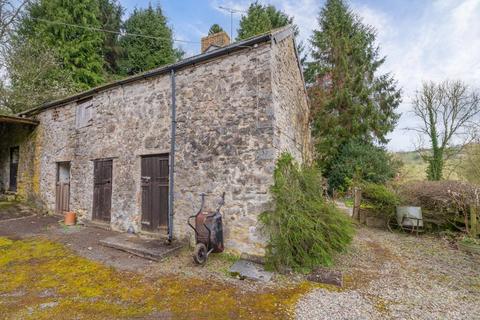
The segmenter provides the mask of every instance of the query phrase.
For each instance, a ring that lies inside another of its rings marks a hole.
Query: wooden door
[[[106,160],[94,160],[94,184],[93,207],[93,219],[96,220],[106,222],[110,222],[111,218],[111,206],[112,184],[112,170],[113,162],[110,158]]]
[[[56,194],[56,212],[60,214],[64,213],[69,211],[69,201],[70,195],[69,191],[70,187],[70,162],[61,162],[57,164]]]
[[[154,155],[141,158],[141,177],[142,199],[142,229],[149,231],[156,231],[167,227],[168,215],[168,192],[169,170],[169,159],[168,155]]]
[[[17,176],[18,172],[19,154],[19,147],[13,147],[11,148],[10,149],[10,166],[9,187],[9,191],[16,192],[17,190]]]

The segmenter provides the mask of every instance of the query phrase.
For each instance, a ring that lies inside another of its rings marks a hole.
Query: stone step
[[[119,234],[119,235],[106,238],[99,241],[101,245],[113,248],[133,254],[154,261],[160,261],[168,256],[177,252],[185,246],[185,243],[179,242],[174,242],[168,245],[165,241],[157,239],[150,239],[128,234]]]

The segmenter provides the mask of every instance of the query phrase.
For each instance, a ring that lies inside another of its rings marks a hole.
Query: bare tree
[[[28,0],[0,0],[0,49],[2,49],[2,58],[4,57],[5,49],[9,40],[9,37],[12,31],[17,19],[21,13],[24,6],[27,4]],[[0,59],[1,66],[3,66],[4,59]]]
[[[470,89],[466,84],[461,81],[445,81],[439,84],[432,82],[425,82],[421,90],[417,92],[413,102],[413,112],[417,118],[421,119],[421,125],[412,129],[427,137],[429,141],[431,149],[422,148],[421,154],[424,160],[428,163],[427,172],[427,178],[430,180],[441,180],[443,176],[443,172],[445,161],[461,151],[462,147],[469,143],[474,137],[473,133],[477,125],[475,121],[480,113],[480,97],[478,93]]]
[[[11,26],[14,24],[15,20],[19,15],[23,7],[27,2],[27,0],[20,1],[10,0],[0,0],[0,40],[3,45],[4,38],[10,30]]]
[[[10,47],[11,34],[12,34],[16,23],[24,7],[29,0],[0,0],[0,114],[7,114],[13,112],[7,105],[9,93],[7,77],[6,68],[6,62]]]
[[[9,108],[11,112],[16,113],[32,108],[45,102],[57,99],[73,93],[78,89],[74,83],[70,73],[62,67],[61,61],[56,52],[40,41],[35,39],[16,40],[9,46],[10,52],[6,59],[5,68],[9,77],[9,84],[8,88],[0,88],[0,104],[2,103]]]

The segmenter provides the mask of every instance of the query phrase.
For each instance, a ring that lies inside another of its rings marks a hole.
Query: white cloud
[[[364,22],[376,28],[378,36],[377,40],[381,48],[381,54],[387,56],[386,62],[382,67],[382,72],[391,72],[403,90],[403,102],[399,109],[403,114],[397,129],[390,135],[391,141],[389,148],[393,150],[401,150],[412,149],[417,137],[411,132],[407,132],[401,129],[415,124],[415,120],[409,112],[411,108],[411,102],[417,88],[426,80],[441,81],[445,79],[460,79],[474,87],[480,88],[480,0],[447,0],[421,1],[413,11],[409,11],[409,15],[402,15],[392,10],[387,12],[372,6],[364,4],[359,0],[354,0],[352,6],[353,10],[363,18]],[[273,4],[279,9],[294,17],[295,23],[300,27],[300,40],[307,40],[310,36],[313,29],[317,28],[317,16],[324,2],[312,0],[272,0],[259,2],[263,4]],[[221,11],[218,6],[222,5],[240,10],[246,10],[251,1],[247,0],[235,1],[210,0],[211,6]],[[406,7],[410,4],[400,3]],[[224,11],[224,15],[230,15]]]
[[[402,128],[414,126],[416,122],[409,110],[411,110],[411,102],[416,89],[420,87],[422,82],[427,80],[440,81],[447,79],[461,79],[473,87],[480,87],[480,34],[480,0],[454,1],[444,0],[435,2],[432,6],[425,7],[423,13],[418,21],[411,21],[409,26],[401,25],[398,33],[391,37],[386,36],[386,44],[382,43],[382,37],[379,38],[383,51],[388,57],[384,69],[392,70],[404,91],[404,101],[399,110],[404,113],[397,129],[391,136],[392,140],[388,147],[393,150],[411,149],[416,138],[414,132],[405,132]]]

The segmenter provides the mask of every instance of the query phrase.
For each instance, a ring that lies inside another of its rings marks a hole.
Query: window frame
[[[76,129],[80,129],[92,125],[93,119],[93,113],[94,109],[93,101],[92,97],[85,99],[77,102],[76,109],[76,118],[75,125]]]

